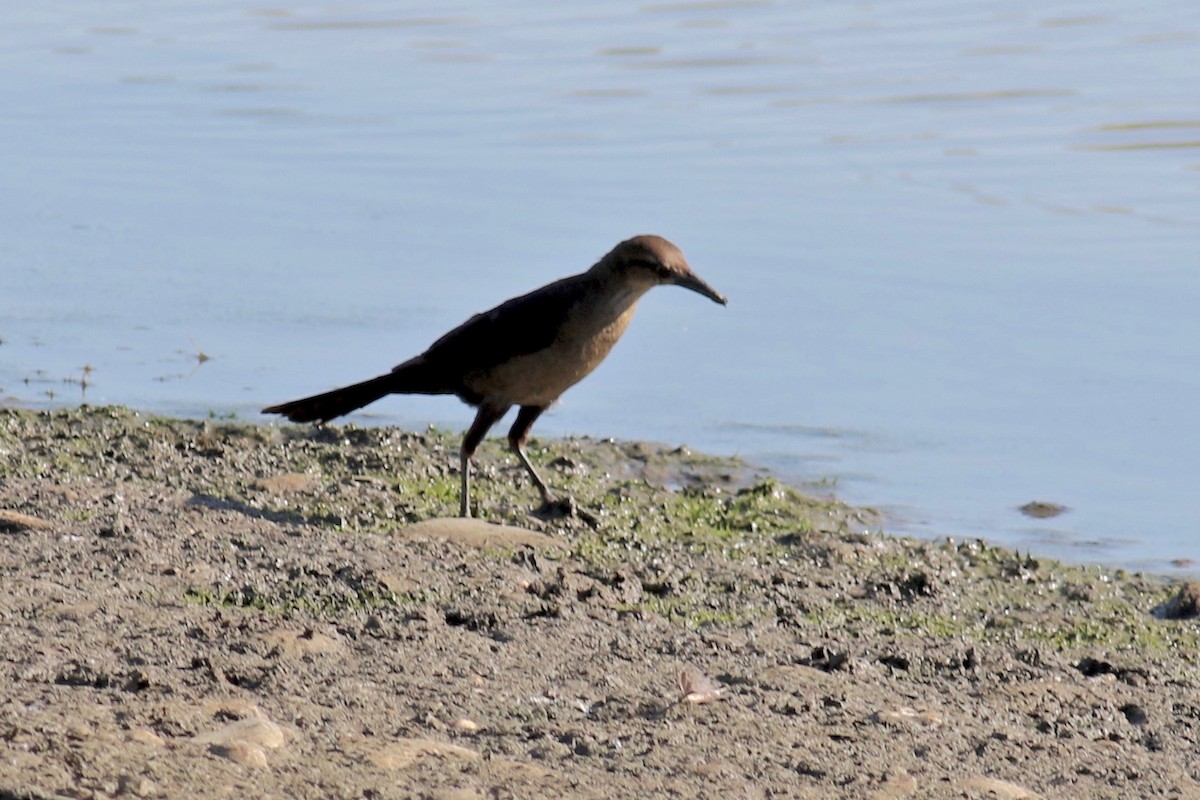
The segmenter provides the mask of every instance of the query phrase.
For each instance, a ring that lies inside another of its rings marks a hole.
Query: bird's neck
[[[593,294],[594,301],[598,311],[605,316],[618,317],[632,312],[641,298],[653,285],[652,283],[629,280],[623,276],[619,277],[610,273],[595,276],[598,291]]]
[[[636,303],[645,292],[657,285],[657,281],[651,276],[638,271],[617,271],[602,261],[585,274],[601,293],[607,294],[619,301],[629,303]]]

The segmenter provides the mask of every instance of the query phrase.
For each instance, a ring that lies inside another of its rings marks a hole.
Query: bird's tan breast
[[[614,296],[607,304],[581,303],[567,316],[550,345],[534,352],[518,356],[491,368],[467,376],[466,383],[473,390],[483,395],[519,405],[546,406],[551,404],[566,390],[585,377],[600,364],[626,329],[634,313],[638,296]]]

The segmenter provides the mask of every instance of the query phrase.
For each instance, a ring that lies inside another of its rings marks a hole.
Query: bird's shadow
[[[194,493],[185,503],[189,506],[225,511],[233,511],[254,519],[261,519],[281,524],[310,525],[328,525],[332,521],[318,516],[307,516],[294,510],[285,511],[265,509],[240,501],[201,493]]]

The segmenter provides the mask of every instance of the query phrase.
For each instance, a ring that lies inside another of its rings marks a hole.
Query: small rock
[[[286,738],[282,728],[264,717],[256,707],[250,706],[253,715],[230,723],[216,730],[194,737],[197,743],[208,745],[209,752],[247,767],[268,768],[266,750],[282,747]]]
[[[157,793],[154,782],[143,776],[136,776],[124,774],[118,778],[117,795],[131,795],[139,797],[149,796]]]
[[[1066,506],[1052,502],[1040,501],[1031,501],[1018,507],[1019,511],[1026,516],[1039,519],[1050,518],[1060,515],[1068,510]]]
[[[266,718],[264,714],[256,704],[248,700],[236,698],[209,699],[200,706],[206,714],[213,716],[235,717],[241,719],[252,717],[262,719]]]
[[[435,791],[428,795],[431,800],[485,800],[485,796],[480,790],[472,788],[453,788]],[[492,793],[490,796],[496,796]]]
[[[872,720],[877,723],[892,726],[921,726],[934,728],[939,727],[945,722],[942,716],[928,709],[917,710],[910,707],[901,706],[894,709],[879,711],[872,715]]]
[[[264,769],[268,767],[266,753],[262,746],[252,742],[240,741],[236,741],[226,744],[212,744],[208,750],[216,755],[224,757],[234,762],[244,766]]]
[[[1190,619],[1200,616],[1200,581],[1192,581],[1182,585],[1179,592],[1162,610],[1163,616],[1169,619]]]
[[[1120,709],[1130,724],[1136,726],[1143,726],[1147,724],[1149,720],[1148,714],[1142,706],[1132,703],[1122,705]]]
[[[481,548],[494,547],[514,547],[527,546],[546,549],[562,549],[564,544],[550,536],[523,528],[492,523],[483,520],[468,518],[433,518],[404,527],[395,534],[403,538],[416,538],[439,539]]]
[[[101,538],[115,538],[125,536],[129,530],[129,526],[122,513],[118,512],[114,517],[111,523],[103,526],[99,529],[98,534]]]
[[[689,665],[679,671],[676,676],[680,692],[680,700],[692,704],[706,704],[723,699],[727,696],[728,688],[709,677],[693,666]]]
[[[849,652],[829,650],[822,646],[818,646],[813,649],[809,659],[810,665],[827,672],[844,671],[853,671],[853,660]]]
[[[59,685],[96,688],[100,689],[107,688],[111,682],[108,674],[89,663],[78,660],[71,660],[62,667],[55,676],[54,683]]]
[[[53,527],[51,523],[36,517],[5,509],[0,509],[0,531],[9,532],[20,532],[34,530],[47,530]]]
[[[129,731],[127,735],[127,740],[154,747],[161,747],[165,745],[164,740],[156,733],[146,728],[136,728]]]
[[[328,654],[338,652],[342,647],[341,643],[335,639],[310,629],[298,630],[281,629],[265,636],[264,641],[273,648],[290,657],[299,657],[316,654]]]
[[[266,718],[252,717],[233,722],[217,730],[196,737],[197,742],[220,746],[245,743],[273,749],[280,747],[285,743],[285,735],[280,727]]]
[[[984,793],[984,796],[998,798],[1005,800],[1039,800],[1039,795],[1016,784],[997,779],[980,776],[969,778],[964,781],[965,788],[970,791]]]
[[[389,591],[397,594],[414,593],[420,591],[420,584],[410,576],[398,571],[392,571],[384,570],[376,573],[376,577],[384,586]]]
[[[310,475],[295,473],[284,473],[276,475],[257,479],[251,485],[251,489],[278,495],[297,493],[314,490],[319,484],[316,478]]]
[[[60,621],[77,622],[82,622],[93,616],[98,611],[98,605],[93,602],[85,602],[61,605],[53,609],[50,613],[53,618]]]
[[[379,768],[391,771],[407,768],[417,762],[427,760],[443,764],[454,761],[473,761],[480,758],[480,754],[475,750],[427,739],[401,738],[368,754],[368,759]]]
[[[914,777],[902,768],[896,768],[887,775],[879,789],[870,796],[870,800],[897,800],[911,796],[918,790],[918,783]]]
[[[92,737],[93,732],[90,726],[82,722],[72,722],[67,725],[66,732],[67,737],[74,740],[84,740]]]

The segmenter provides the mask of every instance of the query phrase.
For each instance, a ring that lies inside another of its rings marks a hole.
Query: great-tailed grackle
[[[550,492],[523,450],[532,424],[564,391],[582,379],[601,362],[625,330],[642,295],[655,285],[672,284],[691,289],[723,305],[727,299],[692,272],[679,248],[660,236],[641,235],[622,242],[587,271],[552,283],[474,316],[436,341],[423,353],[400,364],[387,374],[318,395],[266,408],[262,412],[280,414],[295,422],[326,421],[361,408],[388,394],[453,394],[479,410],[462,443],[460,516],[469,516],[470,461],[487,431],[515,404],[520,410],[508,436],[509,443],[548,505],[552,502]]]

